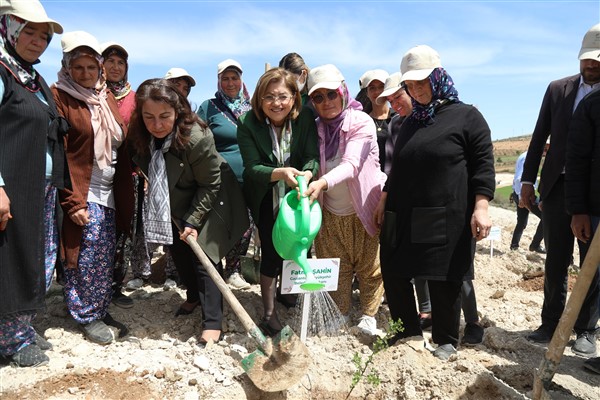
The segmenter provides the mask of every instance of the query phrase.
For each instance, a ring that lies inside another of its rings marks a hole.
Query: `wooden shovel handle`
[[[232,292],[201,247],[191,236],[187,236],[186,241],[210,277],[216,285],[229,305],[240,320],[247,332],[258,342],[259,346],[262,350],[266,350],[270,347],[265,337],[249,315]],[[181,226],[173,219],[175,224],[181,231]]]
[[[600,262],[600,228],[594,235],[586,256],[561,317],[547,350],[546,354],[539,367],[534,380],[533,399],[543,399],[545,395],[545,388],[551,381],[559,364],[566,346],[568,342],[575,323],[592,281],[598,269]]]

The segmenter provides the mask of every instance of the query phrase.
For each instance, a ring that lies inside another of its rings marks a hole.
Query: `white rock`
[[[233,344],[230,346],[231,350],[235,351],[241,354],[247,354],[248,352],[248,350],[244,347],[240,345],[236,344]]]
[[[87,341],[76,345],[76,346],[72,347],[69,352],[72,356],[79,357],[84,357],[94,352],[92,348],[92,346],[98,346],[89,344]]]
[[[193,364],[201,370],[205,371],[209,369],[210,367],[210,362],[208,358],[203,355],[201,355],[194,358]]]

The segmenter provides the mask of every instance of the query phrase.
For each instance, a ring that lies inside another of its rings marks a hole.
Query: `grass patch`
[[[506,187],[497,188],[494,195],[494,199],[491,202],[492,205],[508,209],[514,209],[515,205],[510,202],[510,196],[512,192],[512,186],[504,186]]]

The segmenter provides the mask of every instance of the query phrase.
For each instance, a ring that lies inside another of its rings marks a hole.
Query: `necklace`
[[[374,119],[373,120],[376,126],[378,134],[379,133],[383,130],[383,128],[386,122],[386,120],[382,120]]]

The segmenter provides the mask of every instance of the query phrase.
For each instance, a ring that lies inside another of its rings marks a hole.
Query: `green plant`
[[[378,371],[372,367],[373,359],[374,355],[381,351],[386,349],[389,347],[388,340],[393,338],[398,333],[404,330],[401,320],[394,321],[389,319],[389,329],[384,337],[378,337],[373,344],[372,352],[364,361],[358,352],[355,352],[352,361],[356,369],[353,374],[350,389],[346,398],[347,400],[354,389],[363,377],[366,377],[366,382],[374,386],[378,386],[381,382]]]

